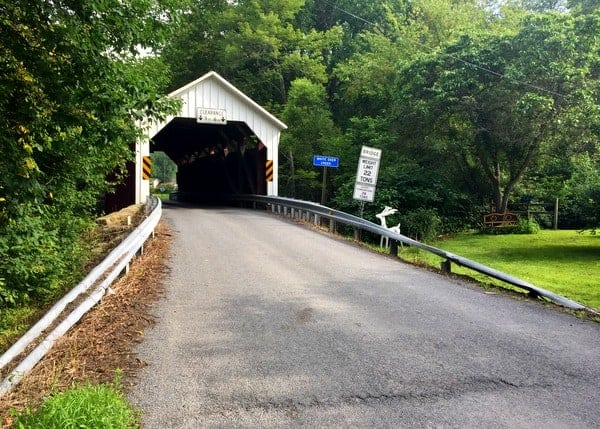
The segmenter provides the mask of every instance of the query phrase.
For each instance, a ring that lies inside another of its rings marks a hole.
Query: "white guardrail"
[[[148,201],[149,213],[146,219],[136,228],[98,265],[76,286],[60,300],[25,334],[0,357],[0,371],[12,362],[40,337],[44,331],[57,322],[67,306],[81,296],[86,295],[76,307],[20,362],[0,384],[0,397],[10,391],[47,353],[58,339],[83,317],[87,311],[99,302],[115,279],[127,268],[130,262],[142,248],[147,239],[153,234],[162,214],[162,205],[159,199],[152,197]],[[94,285],[93,291],[88,292]]]

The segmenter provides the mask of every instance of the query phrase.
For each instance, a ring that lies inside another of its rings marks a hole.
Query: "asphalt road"
[[[140,383],[130,392],[130,399],[143,410],[143,428],[260,427],[313,427],[600,428],[600,326],[535,302],[489,293],[476,287],[368,251],[353,244],[259,211],[213,208],[165,208],[165,216],[175,233],[166,297],[157,308],[158,325],[147,333],[137,352],[149,365],[140,375]]]

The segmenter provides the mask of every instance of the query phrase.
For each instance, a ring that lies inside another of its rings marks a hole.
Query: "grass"
[[[154,196],[158,198],[162,201],[169,201],[170,199],[170,194],[168,193],[155,193]]]
[[[570,230],[543,230],[536,234],[522,235],[517,234],[495,235],[487,235],[476,233],[460,234],[431,243],[432,245],[491,267],[524,280],[593,308],[600,309],[600,235],[593,235]],[[439,268],[442,259],[426,252],[411,248],[403,248],[400,253],[401,258],[414,262],[428,264]],[[505,284],[465,268],[452,265],[452,272],[467,275],[485,283],[490,283],[503,286]]]
[[[35,410],[28,409],[15,415],[12,427],[17,428],[47,429],[82,428],[109,429],[118,429],[139,428],[139,413],[134,410],[124,397],[120,385],[114,383],[109,385],[105,384],[93,385],[88,383],[56,394],[47,399]]]

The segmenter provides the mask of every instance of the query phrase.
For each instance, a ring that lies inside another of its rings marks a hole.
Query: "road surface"
[[[164,215],[175,232],[166,296],[156,309],[159,320],[137,350],[147,364],[129,398],[143,410],[143,428],[260,427],[313,427],[600,428],[600,325],[533,302],[490,293],[469,284],[420,269],[263,212],[225,208],[166,207]]]

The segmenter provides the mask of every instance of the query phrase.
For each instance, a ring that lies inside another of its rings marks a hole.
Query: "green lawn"
[[[593,308],[600,309],[600,235],[592,235],[588,232],[582,234],[569,230],[559,231],[543,230],[536,234],[526,235],[509,234],[505,235],[486,235],[475,233],[460,234],[431,244],[437,247],[491,267],[529,282],[535,285],[569,298]],[[399,254],[402,258],[417,262],[423,262],[439,267],[440,258],[412,248],[403,248]],[[490,278],[453,264],[452,271],[459,274],[465,274],[491,284]],[[494,284],[503,285],[503,282],[493,281]]]

